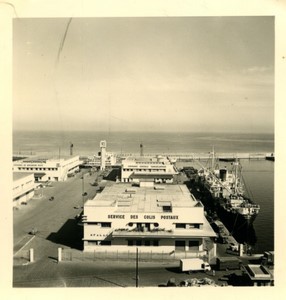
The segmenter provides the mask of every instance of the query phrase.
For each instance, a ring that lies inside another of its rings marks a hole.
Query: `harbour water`
[[[70,141],[74,145],[73,150],[75,154],[86,155],[96,154],[99,150],[99,144],[100,140],[107,140],[107,151],[114,152],[139,152],[139,146],[142,142],[144,146],[144,153],[183,153],[192,152],[197,153],[204,152],[208,152],[214,147],[216,152],[245,153],[274,152],[274,134],[246,134],[224,133],[169,133],[165,132],[161,133],[149,132],[106,132],[78,131],[74,132],[50,131],[41,132],[33,131],[18,131],[13,133],[13,149],[14,153],[23,152],[52,153],[57,155],[60,149],[62,154],[69,154]]]
[[[274,152],[274,134],[246,134],[224,133],[185,133],[115,132],[66,132],[48,131],[44,132],[30,131],[18,131],[13,133],[13,152],[16,154],[24,154],[35,153],[41,155],[47,154],[57,156],[59,152],[63,155],[69,155],[70,142],[74,145],[73,150],[74,154],[83,155],[91,155],[96,154],[99,150],[99,144],[100,140],[107,140],[107,151],[116,152],[139,153],[139,146],[142,142],[144,146],[144,153],[207,153],[214,147],[216,152],[227,153],[269,153]],[[268,250],[274,250],[274,162],[265,160],[251,160],[243,159],[241,162],[243,169],[243,175],[247,191],[254,202],[260,205],[260,212],[254,223],[254,228],[257,239],[254,248],[254,253],[261,253]]]

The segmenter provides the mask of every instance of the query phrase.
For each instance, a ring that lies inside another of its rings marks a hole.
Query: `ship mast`
[[[212,154],[211,168],[212,172],[214,169],[215,157],[214,146],[213,146],[212,151],[211,155]]]
[[[235,169],[235,177],[234,190],[234,194],[237,195],[238,193],[238,165],[239,165],[237,157],[237,155],[234,163]]]

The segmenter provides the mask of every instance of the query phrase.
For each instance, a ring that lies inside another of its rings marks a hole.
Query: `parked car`
[[[230,243],[228,249],[232,251],[237,252],[239,251],[239,245],[234,243]]]

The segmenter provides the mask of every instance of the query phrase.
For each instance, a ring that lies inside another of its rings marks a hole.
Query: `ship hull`
[[[247,227],[253,224],[257,216],[257,214],[241,214],[238,212],[234,211],[230,211],[225,208],[223,204],[219,203],[224,200],[218,199],[214,199],[217,213],[222,220],[226,222],[230,225],[235,228]]]
[[[256,245],[257,239],[253,224],[258,214],[253,214],[249,216],[242,215],[238,213],[234,213],[226,210],[222,205],[217,203],[215,210],[218,216],[238,243],[246,243],[250,245]]]

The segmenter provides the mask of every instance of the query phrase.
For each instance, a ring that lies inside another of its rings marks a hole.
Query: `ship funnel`
[[[219,174],[219,178],[220,176],[221,181],[225,182],[226,180],[227,169],[220,169]]]

